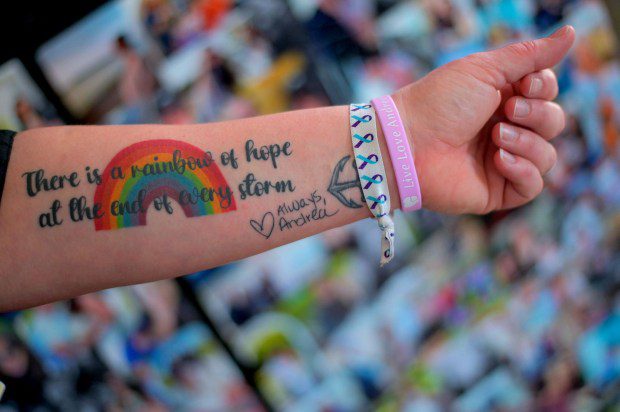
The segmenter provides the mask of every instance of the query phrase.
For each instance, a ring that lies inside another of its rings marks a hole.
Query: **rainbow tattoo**
[[[94,203],[99,205],[103,214],[95,219],[95,230],[107,230],[146,225],[146,211],[153,202],[158,209],[169,200],[177,202],[183,210],[186,217],[202,216],[229,212],[237,209],[232,191],[210,154],[190,144],[176,140],[162,139],[139,142],[124,149],[111,160],[102,174],[102,179],[95,192]]]

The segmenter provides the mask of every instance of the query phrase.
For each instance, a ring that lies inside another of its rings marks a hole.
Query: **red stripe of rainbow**
[[[159,175],[131,177],[131,165],[142,167],[147,163],[172,161],[174,151],[179,150],[182,158],[186,159],[190,156],[202,160],[205,156],[205,152],[194,146],[181,141],[166,139],[159,139],[140,142],[127,147],[118,153],[108,164],[102,175],[102,182],[97,187],[94,199],[94,204],[100,204],[104,215],[95,221],[95,230],[107,230],[146,225],[146,213],[127,214],[114,216],[110,213],[112,201],[129,202],[135,201],[140,190],[145,189],[144,209],[147,210],[154,199],[167,194],[169,198],[178,202],[179,194],[182,190],[192,192],[194,187],[200,190],[204,188],[224,189],[229,186],[214,161],[208,168],[197,168],[193,170],[186,168],[183,174],[172,172]],[[221,208],[217,195],[214,201],[205,203],[201,199],[194,205],[189,204],[182,207],[186,217],[191,217],[230,212],[236,210],[236,204],[233,196],[229,207]],[[121,167],[124,174],[124,179],[111,179],[111,172],[114,167]]]

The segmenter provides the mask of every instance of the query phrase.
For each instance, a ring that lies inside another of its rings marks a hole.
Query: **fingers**
[[[538,170],[541,175],[545,175],[555,164],[557,159],[557,154],[555,148],[547,141],[540,136],[529,130],[504,123],[498,123],[494,128],[492,132],[492,139],[495,144],[509,153],[523,158],[529,160]]]
[[[538,195],[543,190],[543,181],[542,176],[548,172],[555,164],[557,155],[554,147],[542,137],[531,131],[517,126],[505,123],[499,123],[493,128],[492,134],[493,143],[500,148],[495,154],[493,160],[498,171],[507,181],[504,189],[502,202],[503,208],[511,208],[519,206],[528,202]]]
[[[510,153],[503,149],[499,149],[494,156],[494,162],[499,172],[507,179],[507,183],[504,188],[503,199],[502,204],[504,208],[513,208],[524,204],[528,202],[538,195],[542,191],[543,185],[543,180],[541,175],[535,165],[530,161],[524,158]]]
[[[546,38],[517,43],[492,51],[475,54],[469,57],[469,61],[473,61],[474,65],[481,69],[479,75],[485,76],[487,81],[499,90],[507,83],[515,83],[528,74],[552,67],[559,63],[566,54],[574,42],[575,36],[574,28],[570,26],[565,26]]]
[[[510,121],[516,124],[530,129],[546,139],[552,139],[562,132],[565,126],[565,115],[563,109],[558,104],[544,100],[534,99],[529,99],[521,97],[514,97],[507,100],[504,107],[505,114]]]
[[[547,100],[552,100],[556,98],[558,94],[558,82],[555,73],[550,69],[544,69],[544,70],[526,75],[519,83],[518,87],[522,95],[528,98]]]

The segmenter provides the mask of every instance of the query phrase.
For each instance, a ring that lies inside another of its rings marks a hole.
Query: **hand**
[[[543,187],[543,175],[552,168],[556,160],[555,148],[547,141],[558,135],[565,126],[564,112],[558,104],[551,102],[558,94],[557,80],[550,68],[559,63],[573,44],[575,33],[572,27],[566,26],[547,38],[514,44],[494,51],[474,54],[440,67],[418,81],[399,90],[393,95],[411,141],[422,192],[423,206],[429,209],[446,213],[487,213],[494,210],[512,208],[528,202],[538,195]]]

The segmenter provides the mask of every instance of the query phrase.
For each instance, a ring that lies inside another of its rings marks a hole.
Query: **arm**
[[[35,305],[110,287],[162,279],[216,266],[370,216],[361,199],[361,192],[353,166],[347,106],[299,111],[215,124],[183,126],[86,126],[37,129],[18,134],[15,139],[0,209],[0,311]],[[561,59],[573,42],[573,30],[565,29],[554,37],[476,55],[447,65],[393,95],[412,139],[425,208],[453,213],[483,213],[526,203],[542,190],[542,175],[553,165],[555,152],[546,140],[558,134],[563,126],[563,110],[550,101],[557,92],[557,82],[549,69]],[[387,150],[380,135],[393,208],[399,208],[398,195]],[[501,138],[500,123],[518,133],[518,139],[510,141]],[[518,117],[515,108],[521,99],[531,107],[528,114]],[[531,87],[535,79],[540,79],[543,87]]]
[[[219,265],[370,216],[362,201],[359,185],[342,190],[332,185],[333,194],[328,191],[332,177],[339,182],[356,181],[348,123],[348,107],[341,106],[292,112],[222,123],[184,126],[86,126],[37,129],[18,134],[15,140],[0,210],[2,275],[1,309],[60,299],[108,287],[149,281],[192,272]],[[392,177],[390,185],[394,201],[398,198]]]

